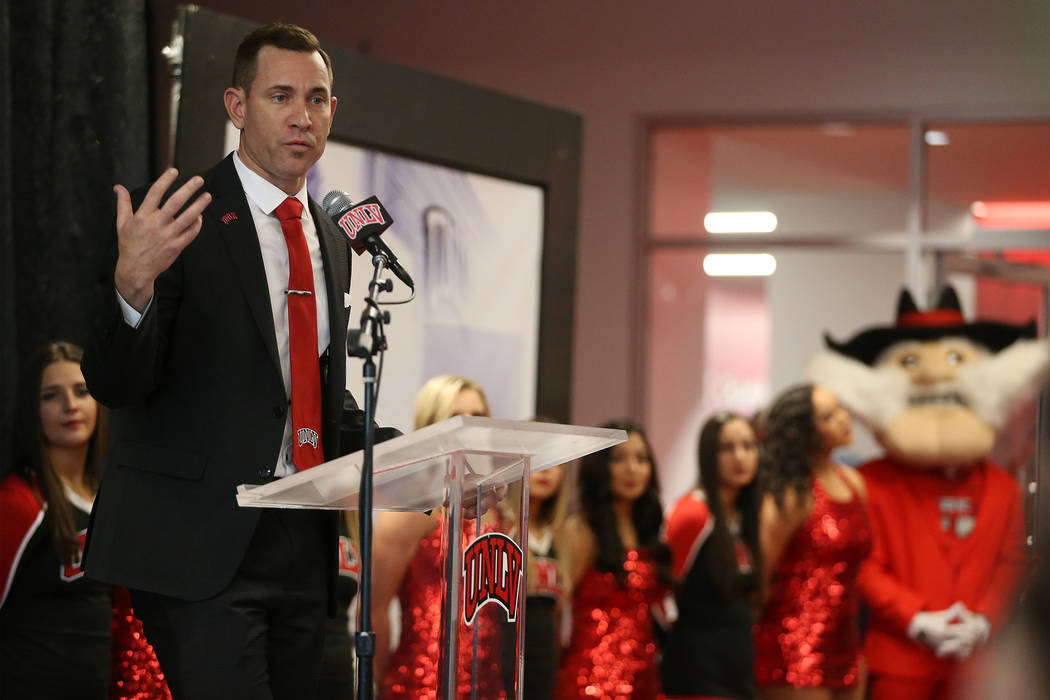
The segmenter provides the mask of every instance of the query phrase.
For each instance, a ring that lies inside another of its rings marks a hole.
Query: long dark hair
[[[709,538],[711,574],[716,587],[727,600],[740,592],[740,574],[735,545],[719,495],[721,483],[719,471],[719,459],[722,428],[732,420],[741,420],[754,430],[750,422],[741,415],[730,412],[720,412],[708,419],[701,430],[698,442],[698,458],[700,477],[700,484],[706,495],[708,506],[714,519],[714,526]],[[759,543],[759,512],[761,500],[761,490],[757,472],[755,478],[738,492],[736,504],[740,517],[740,537],[751,552],[754,572],[761,571],[761,553]]]
[[[622,582],[627,575],[624,569],[625,549],[618,530],[611,489],[610,462],[612,447],[586,456],[581,459],[579,477],[579,489],[581,510],[597,541],[596,568],[600,571],[613,573]],[[669,550],[660,538],[663,516],[663,510],[660,500],[656,465],[653,459],[649,441],[641,427],[627,421],[608,422],[602,427],[623,430],[629,434],[634,433],[641,437],[650,453],[651,475],[646,490],[633,504],[631,516],[638,538],[640,547],[647,549],[656,561],[661,578],[668,581]]]
[[[41,420],[41,382],[45,368],[56,362],[67,361],[79,364],[83,351],[76,345],[66,342],[52,342],[39,349],[24,367],[19,380],[13,460],[2,468],[2,478],[13,472],[21,477],[47,506],[51,517],[55,548],[60,560],[67,564],[72,563],[79,552],[80,547],[77,541],[72,506],[59,479],[46,456],[46,443]],[[99,404],[95,430],[89,442],[83,481],[96,491],[102,475],[106,420],[105,409]]]
[[[808,502],[812,487],[812,458],[819,444],[816,428],[812,397],[814,386],[811,382],[788,388],[777,398],[768,414],[760,471],[764,479],[766,492],[770,493],[778,506],[782,507],[787,490],[794,490],[802,502]]]

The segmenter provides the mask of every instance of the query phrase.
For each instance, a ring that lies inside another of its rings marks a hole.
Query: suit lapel
[[[326,291],[328,298],[330,330],[342,325],[345,314],[343,310],[344,304],[343,292],[348,291],[349,280],[346,247],[335,228],[321,207],[311,198],[310,207],[318,234],[324,267]],[[331,332],[334,340],[335,333]]]
[[[228,246],[234,269],[250,310],[275,369],[280,377],[282,371],[278,352],[268,284],[257,234],[247,200],[230,155],[216,167],[209,189],[213,197],[213,202],[205,212]]]
[[[343,293],[349,291],[349,259],[342,234],[319,205],[311,198],[310,207],[319,239],[324,269],[325,287],[327,294],[330,338],[327,383],[325,394],[325,414],[333,421],[337,421],[341,415],[343,402],[343,391],[345,387],[346,341],[346,319]],[[338,430],[332,430],[333,422],[325,432],[327,454],[339,448],[331,441],[337,438]]]

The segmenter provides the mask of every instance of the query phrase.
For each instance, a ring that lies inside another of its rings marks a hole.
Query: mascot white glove
[[[968,610],[964,606],[959,615],[960,621],[950,624],[949,629],[954,633],[953,637],[941,643],[935,650],[935,655],[939,658],[946,658],[961,660],[968,658],[974,650],[984,645],[990,637],[990,625],[986,617]]]
[[[969,657],[975,649],[986,643],[990,635],[990,624],[985,616],[971,612],[962,602],[956,602],[950,608],[940,611],[922,611],[915,614],[909,625],[908,637],[930,648],[938,658],[948,658],[961,660]]]
[[[966,609],[958,602],[947,609],[939,611],[921,611],[915,614],[909,624],[907,632],[908,637],[925,645],[935,652],[942,644],[956,638],[956,633],[951,629],[960,617],[961,609]]]

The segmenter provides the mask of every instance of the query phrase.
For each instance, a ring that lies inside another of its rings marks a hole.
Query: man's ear
[[[246,95],[242,89],[233,87],[227,87],[224,93],[224,104],[229,117],[234,126],[239,130],[243,128],[244,122],[244,109],[246,101]]]
[[[338,100],[334,95],[331,98],[331,106],[329,126],[329,133],[334,119],[334,115],[336,111]]]

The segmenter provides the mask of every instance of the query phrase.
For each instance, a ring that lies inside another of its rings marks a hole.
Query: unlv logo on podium
[[[487,533],[474,540],[465,550],[463,556],[463,618],[466,625],[472,625],[479,609],[489,602],[496,602],[507,612],[507,622],[516,622],[518,601],[518,593],[524,559],[522,549],[504,533]]]

